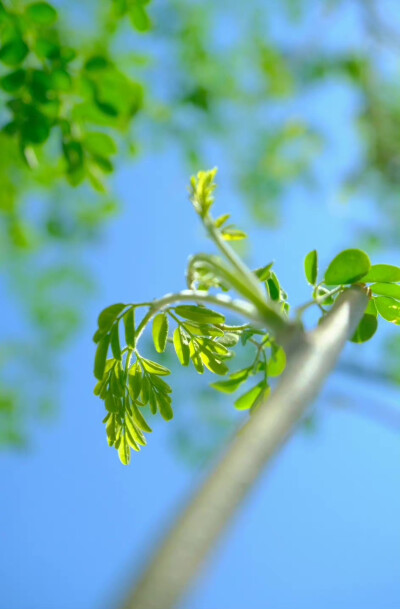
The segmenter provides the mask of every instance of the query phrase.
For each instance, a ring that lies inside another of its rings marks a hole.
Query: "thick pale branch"
[[[237,508],[251,488],[259,475],[282,446],[320,390],[326,378],[333,369],[347,339],[353,335],[367,305],[368,299],[362,288],[354,287],[344,292],[338,299],[330,314],[316,330],[308,334],[298,331],[285,346],[288,356],[288,364],[279,384],[270,399],[255,412],[235,437],[222,460],[195,496],[165,540],[134,590],[123,605],[124,609],[170,609],[175,606],[200,568],[204,559],[215,543]]]

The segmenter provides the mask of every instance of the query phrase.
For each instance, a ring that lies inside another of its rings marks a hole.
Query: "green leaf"
[[[122,435],[121,441],[118,448],[118,452],[121,463],[125,465],[129,465],[131,452],[130,447],[127,441],[126,435]]]
[[[42,26],[49,26],[53,24],[57,19],[57,12],[54,7],[46,2],[37,2],[29,5],[26,9],[26,14],[29,19],[35,23]]]
[[[232,227],[226,227],[225,229],[221,230],[221,235],[224,240],[229,241],[233,241],[242,240],[246,238],[247,238],[247,234],[243,231]]]
[[[150,374],[155,374],[161,376],[169,375],[171,371],[167,368],[153,361],[148,359],[143,358],[142,357],[141,362],[145,370]]]
[[[151,380],[152,385],[158,389],[156,390],[158,390],[163,393],[168,394],[172,392],[172,388],[161,378],[155,375],[152,375]]]
[[[400,300],[400,285],[389,283],[376,283],[372,285],[371,284],[370,288],[373,294],[381,295],[386,296]]]
[[[123,319],[125,331],[125,337],[126,343],[128,347],[135,348],[135,336],[136,332],[135,327],[135,311],[134,306],[124,314]]]
[[[113,445],[116,439],[116,435],[117,429],[115,416],[111,414],[111,415],[107,421],[106,427],[106,431],[108,439],[108,443],[110,447]]]
[[[271,271],[270,276],[267,280],[267,285],[269,293],[271,300],[276,301],[280,300],[280,286],[279,281],[275,273]]]
[[[121,350],[119,336],[119,328],[118,323],[114,324],[111,330],[110,335],[111,348],[115,359],[120,360],[121,360],[122,355],[121,354]]]
[[[158,394],[157,397],[157,401],[159,408],[161,416],[167,421],[171,420],[173,417],[173,411],[171,405],[171,399],[167,396],[163,394]]]
[[[257,278],[262,282],[266,281],[270,276],[270,272],[272,267],[274,263],[272,262],[267,265],[263,267],[257,269],[253,271]]]
[[[133,401],[137,399],[141,391],[142,385],[142,370],[140,365],[137,361],[136,364],[129,370],[128,377],[128,381],[130,389],[130,393]]]
[[[318,255],[316,249],[307,254],[304,264],[305,273],[307,281],[312,285],[316,285],[317,281],[318,271]]]
[[[217,327],[209,324],[199,324],[186,322],[182,324],[184,328],[189,333],[195,335],[201,336],[218,337],[224,337],[224,331]]]
[[[368,303],[365,313],[366,314],[374,315],[376,318],[378,314],[374,300],[374,299],[371,298]]]
[[[273,345],[271,357],[268,361],[267,368],[267,373],[269,377],[275,377],[280,376],[283,372],[286,366],[286,354],[283,348],[280,346]]]
[[[221,228],[227,221],[230,217],[230,214],[224,214],[216,219],[214,223],[215,227],[217,228]]]
[[[370,340],[375,333],[378,326],[378,322],[376,316],[369,314],[364,314],[357,328],[355,333],[351,339],[352,342],[358,343],[362,343]]]
[[[140,430],[141,429],[137,429],[132,419],[128,416],[127,417],[126,415],[125,420],[126,427],[129,431],[135,443],[144,446],[147,444],[146,440],[143,434]]]
[[[95,357],[94,372],[94,376],[100,381],[103,377],[105,369],[107,356],[110,340],[110,336],[106,334],[99,342],[96,351]]]
[[[110,306],[103,310],[100,314],[98,318],[98,326],[100,330],[104,332],[108,332],[111,328],[114,322],[118,316],[123,310],[126,306],[125,304],[119,303]]]
[[[180,327],[177,327],[174,332],[173,337],[173,342],[176,354],[182,366],[188,366],[190,361],[190,349],[185,337],[182,334]]]
[[[207,349],[202,349],[199,354],[202,361],[206,368],[212,372],[219,375],[225,375],[229,370],[227,366],[214,357],[214,354]]]
[[[117,151],[117,147],[114,140],[107,134],[99,132],[87,134],[84,141],[85,146],[88,151],[94,155],[102,157],[108,157],[114,155]]]
[[[236,410],[247,410],[254,406],[262,394],[266,387],[264,381],[252,388],[236,400],[235,405]]]
[[[248,376],[248,372],[245,377],[240,378],[231,378],[227,380],[223,381],[219,381],[211,384],[211,387],[223,393],[230,394],[235,392],[246,380]]]
[[[400,303],[393,299],[385,296],[382,296],[375,298],[375,303],[378,313],[386,320],[397,325],[400,324]]]
[[[175,307],[175,311],[179,316],[189,320],[201,323],[208,324],[222,324],[226,321],[224,315],[201,306],[183,305],[181,306]]]
[[[0,61],[7,65],[12,66],[16,66],[22,62],[28,54],[29,50],[27,46],[24,41],[20,38],[15,38],[1,47],[0,52]]]
[[[367,275],[362,278],[365,283],[379,282],[386,283],[395,283],[400,282],[400,268],[396,266],[389,265],[383,264],[378,264],[376,265],[372,265]]]
[[[147,423],[137,406],[133,402],[132,407],[132,416],[135,422],[139,428],[143,431],[150,433],[152,432],[152,430]]]
[[[351,284],[356,282],[365,276],[371,268],[371,264],[369,258],[365,252],[357,249],[348,249],[337,255],[330,264],[325,274],[325,283],[328,285],[336,285]]]
[[[167,315],[164,313],[160,313],[155,317],[153,321],[152,332],[154,345],[157,352],[160,353],[164,352],[166,348],[168,336],[169,324]]]
[[[142,32],[146,32],[151,29],[151,22],[149,17],[146,11],[141,4],[135,3],[130,9],[129,13],[131,20],[132,24],[137,31]]]

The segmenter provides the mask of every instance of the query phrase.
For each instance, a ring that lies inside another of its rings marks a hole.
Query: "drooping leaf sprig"
[[[297,308],[294,322],[289,319],[290,307],[287,294],[281,285],[271,263],[251,271],[228,242],[246,238],[245,233],[233,225],[227,225],[229,214],[223,215],[215,220],[211,214],[214,198],[216,169],[199,173],[191,179],[190,198],[209,236],[221,255],[197,254],[189,260],[187,271],[188,289],[162,297],[149,303],[111,305],[100,314],[94,340],[97,344],[94,371],[97,382],[94,392],[104,401],[106,412],[104,420],[109,445],[115,447],[123,464],[130,464],[131,450],[138,451],[146,444],[145,434],[152,431],[145,417],[145,406],[153,416],[159,413],[167,422],[173,418],[171,387],[164,378],[171,373],[165,366],[146,357],[139,350],[139,342],[147,327],[152,323],[152,336],[156,352],[161,353],[172,347],[180,364],[185,367],[192,365],[200,375],[206,371],[223,378],[210,384],[217,391],[232,394],[256,377],[234,402],[238,410],[255,410],[266,400],[270,391],[270,379],[281,375],[286,365],[286,355],[280,340],[295,327],[302,329],[302,314],[311,306],[317,306],[322,320],[341,292],[354,284],[360,285],[370,296],[369,304],[352,340],[356,342],[365,342],[376,332],[378,312],[385,320],[400,324],[400,268],[388,265],[372,265],[367,255],[360,250],[352,249],[343,251],[331,261],[322,280],[318,283],[318,255],[314,249],[305,259],[305,272],[307,280],[313,289],[311,301]],[[251,347],[253,352],[246,366],[238,370],[233,369],[234,348],[239,344]],[[236,325],[226,318],[226,313],[243,322]],[[137,312],[145,311],[137,324]],[[125,345],[121,346],[122,331]]]

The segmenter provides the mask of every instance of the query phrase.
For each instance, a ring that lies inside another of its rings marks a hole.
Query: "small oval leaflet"
[[[184,305],[180,305],[182,306],[175,307],[175,311],[179,316],[192,321],[208,324],[223,324],[225,321],[225,317],[221,314],[212,310],[200,306]]]
[[[107,354],[109,346],[110,341],[110,337],[111,336],[107,335],[102,338],[98,344],[95,356],[94,372],[94,376],[100,381],[103,377],[106,364]]]
[[[375,303],[378,313],[386,320],[397,325],[400,324],[400,303],[393,299],[385,296],[380,296],[375,299]]]
[[[169,375],[171,371],[167,368],[153,361],[148,359],[142,358],[141,362],[144,368],[148,373],[162,376]]]
[[[371,267],[371,263],[369,258],[366,253],[361,250],[355,249],[349,249],[343,251],[334,258],[330,264],[325,274],[325,283],[328,285],[344,285],[353,283],[361,279],[367,274]]]
[[[241,396],[236,400],[234,405],[236,409],[241,410],[247,410],[251,408],[256,402],[261,395],[265,387],[264,383],[260,383],[252,388]]]
[[[190,349],[188,344],[185,339],[182,335],[181,328],[177,327],[174,332],[173,337],[173,342],[176,354],[182,366],[188,366],[190,362]]]
[[[318,271],[318,255],[316,250],[312,250],[312,251],[308,253],[305,259],[304,264],[304,268],[307,281],[312,285],[316,285],[317,281]]]
[[[366,342],[372,338],[376,331],[378,326],[378,322],[376,316],[369,314],[364,314],[357,328],[355,333],[351,339],[351,342],[360,343]]]
[[[121,303],[117,303],[108,307],[101,312],[98,318],[98,326],[100,330],[104,332],[108,332],[111,328],[115,320],[118,316],[123,310],[127,306]]]
[[[363,277],[363,281],[367,283],[375,282],[390,283],[395,283],[400,282],[400,268],[396,266],[384,264],[378,264],[376,265],[372,265],[367,275]]]
[[[372,285],[371,284],[370,288],[373,294],[381,295],[390,297],[395,299],[400,300],[400,285],[395,284],[391,283],[376,283]]]
[[[167,343],[169,326],[167,314],[161,313],[154,318],[153,323],[152,332],[154,345],[157,352],[161,353],[165,351]]]

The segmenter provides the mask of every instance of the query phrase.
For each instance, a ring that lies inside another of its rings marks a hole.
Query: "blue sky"
[[[206,472],[186,465],[173,449],[170,428],[184,419],[185,412],[195,408],[196,393],[193,389],[193,375],[178,374],[173,382],[180,397],[175,422],[157,424],[146,449],[134,456],[130,467],[124,468],[107,444],[102,422],[103,404],[93,396],[92,362],[94,350],[91,340],[98,312],[111,302],[147,300],[184,286],[184,269],[189,254],[210,248],[187,199],[188,176],[178,152],[174,149],[122,167],[115,182],[125,209],[109,229],[103,241],[86,256],[101,289],[88,308],[84,329],[64,357],[61,406],[57,418],[34,429],[33,447],[28,454],[3,454],[0,463],[3,497],[0,506],[0,553],[1,609],[112,609],[141,569],[163,531]],[[203,573],[182,604],[182,609],[239,609],[245,606],[255,609],[397,609],[400,604],[400,445],[398,433],[362,414],[363,403],[398,409],[398,389],[359,381],[335,372],[315,406],[319,414],[313,435],[299,430],[255,488],[214,553]],[[250,231],[252,246],[249,256],[255,267],[275,259],[277,273],[295,305],[307,300],[310,294],[303,277],[302,262],[307,251],[317,247],[325,264],[342,248],[354,245],[354,219],[373,225],[376,220],[370,201],[357,201],[349,208],[338,200],[335,189],[343,167],[358,148],[350,128],[353,101],[339,85],[326,90],[318,99],[306,100],[309,109],[330,135],[330,165],[321,158],[319,169],[324,183],[317,199],[311,199],[302,188],[293,189],[284,204],[280,229],[270,230],[255,226],[236,196],[229,178],[234,170],[229,159],[213,147],[208,153],[209,166],[219,165],[218,212],[233,212],[233,219]],[[359,362],[374,362],[376,351],[373,346],[349,345],[343,357]],[[345,395],[361,412],[335,406],[336,395]],[[400,264],[399,253],[393,252],[389,262]],[[321,112],[327,106],[336,111]]]

